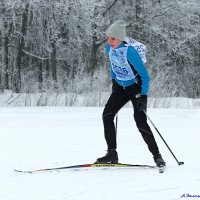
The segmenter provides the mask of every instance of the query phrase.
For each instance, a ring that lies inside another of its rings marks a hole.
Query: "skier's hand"
[[[147,106],[147,95],[145,95],[137,94],[136,97],[137,104],[137,108],[141,110],[146,112]]]

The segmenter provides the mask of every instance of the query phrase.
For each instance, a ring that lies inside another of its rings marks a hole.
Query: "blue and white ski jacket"
[[[111,78],[115,80],[117,83],[123,87],[127,87],[131,85],[136,83],[141,84],[141,94],[144,95],[148,95],[149,85],[150,78],[147,70],[138,53],[134,48],[130,46],[126,46],[124,42],[122,42],[118,47],[114,49],[108,44],[106,46],[106,50],[109,55],[110,62]]]

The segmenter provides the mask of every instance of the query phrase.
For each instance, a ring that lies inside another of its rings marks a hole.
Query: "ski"
[[[14,169],[15,172],[26,173],[34,173],[38,172],[53,171],[68,169],[74,169],[91,168],[158,168],[155,166],[149,165],[133,164],[125,164],[121,163],[111,164],[108,163],[104,164],[94,163],[92,164],[86,164],[76,165],[68,166],[58,167],[48,168],[44,168],[33,170],[22,170]]]

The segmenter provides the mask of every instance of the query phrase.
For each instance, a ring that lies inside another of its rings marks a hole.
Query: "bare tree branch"
[[[117,3],[118,0],[114,0],[114,1],[102,14],[104,17],[105,15],[105,14],[111,10],[113,6]]]
[[[36,55],[32,53],[28,52],[23,49],[22,51],[26,54],[30,56],[34,57],[40,60],[49,60],[51,58],[44,58]]]

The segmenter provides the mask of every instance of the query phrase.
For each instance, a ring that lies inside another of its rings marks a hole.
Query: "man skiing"
[[[152,154],[155,162],[157,166],[165,166],[166,164],[162,157],[160,153],[156,142],[152,132],[147,122],[147,118],[145,113],[147,108],[147,98],[149,87],[149,82],[150,78],[146,68],[139,55],[135,48],[127,45],[124,39],[126,35],[125,24],[122,20],[118,20],[109,27],[106,32],[107,37],[107,41],[106,50],[109,56],[110,62],[110,66],[111,76],[113,84],[112,88],[112,92],[105,106],[103,113],[103,117],[104,131],[105,139],[108,147],[106,155],[102,157],[97,159],[96,163],[118,163],[118,154],[116,150],[117,146],[116,137],[116,132],[114,122],[114,118],[117,113],[128,101],[132,101],[134,112],[134,117],[136,125],[144,140],[147,145],[149,150]]]

